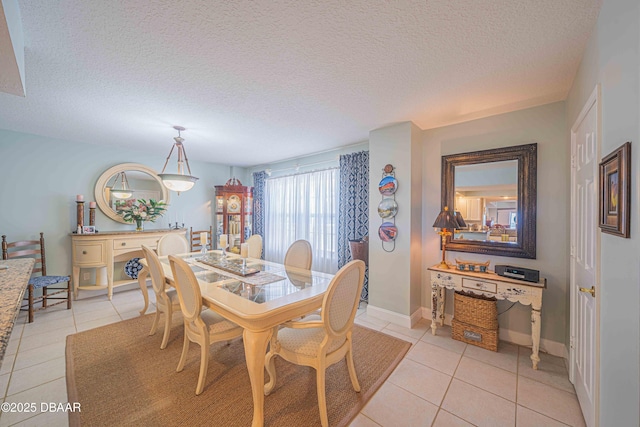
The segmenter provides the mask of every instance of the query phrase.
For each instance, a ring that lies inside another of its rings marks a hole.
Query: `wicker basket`
[[[460,341],[486,349],[497,352],[498,348],[498,328],[494,329],[488,329],[464,323],[459,321],[454,318],[452,321],[452,338],[456,340]]]
[[[486,329],[494,330],[498,328],[497,311],[497,307],[496,298],[479,295],[468,295],[457,290],[454,295],[454,318],[463,323]]]

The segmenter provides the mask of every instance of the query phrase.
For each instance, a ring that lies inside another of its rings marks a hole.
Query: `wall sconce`
[[[460,228],[460,224],[456,218],[456,214],[449,211],[447,206],[445,206],[443,211],[440,212],[433,225],[435,231],[442,237],[442,258],[439,268],[448,269],[450,268],[445,260],[445,256],[447,236],[451,236],[456,228]],[[439,231],[435,230],[438,228],[441,230]],[[461,214],[459,218],[462,218]],[[464,222],[463,218],[461,222]]]
[[[133,192],[128,183],[126,175],[124,170],[116,175],[113,186],[109,189],[112,196],[118,199],[127,199],[133,196]],[[120,179],[120,185],[118,188],[118,179]]]
[[[197,177],[192,176],[187,156],[183,144],[184,139],[180,136],[181,131],[185,131],[186,129],[180,126],[173,126],[174,129],[178,131],[178,137],[174,137],[175,142],[171,149],[161,173],[157,175],[162,179],[163,184],[169,189],[178,193],[190,190],[198,179]],[[173,151],[177,147],[178,154],[178,166],[176,174],[164,173]],[[184,162],[186,165],[189,175],[186,175],[184,171]]]

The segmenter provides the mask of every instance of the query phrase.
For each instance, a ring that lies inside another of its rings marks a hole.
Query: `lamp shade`
[[[165,186],[169,189],[173,191],[180,192],[188,191],[194,186],[196,181],[198,178],[192,176],[179,174],[158,174]]]
[[[161,178],[164,185],[169,189],[178,193],[190,190],[198,179],[197,177],[191,175],[191,171],[185,149],[183,144],[184,140],[181,136],[181,131],[185,131],[185,128],[180,126],[174,126],[174,129],[178,131],[178,137],[174,138],[175,142],[171,149],[161,173],[157,175]],[[166,168],[173,151],[176,147],[178,156],[177,173],[165,173]],[[184,167],[185,162],[189,174],[185,174]]]
[[[445,206],[443,211],[439,214],[434,223],[432,227],[452,230],[460,227],[453,213],[449,211],[447,206]]]
[[[465,228],[467,227],[467,225],[464,220],[460,212],[459,211],[455,211],[455,218],[458,224],[458,229]]]
[[[112,196],[118,199],[127,199],[133,196],[133,190],[130,189],[126,175],[124,171],[118,173],[114,181],[113,185],[110,189]],[[118,179],[120,179],[120,183],[118,186]]]

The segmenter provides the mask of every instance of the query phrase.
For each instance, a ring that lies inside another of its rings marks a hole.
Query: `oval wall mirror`
[[[127,223],[117,212],[118,206],[126,205],[128,201],[142,199],[149,200],[149,199],[169,201],[169,191],[163,184],[156,171],[142,164],[130,163],[124,163],[109,168],[100,176],[96,184],[94,194],[98,206],[104,214],[113,220],[122,223]]]

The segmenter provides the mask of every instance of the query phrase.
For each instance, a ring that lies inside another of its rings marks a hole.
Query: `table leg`
[[[112,299],[113,293],[113,267],[114,269],[113,263],[107,265],[107,288],[108,298],[111,302]]]
[[[272,332],[271,329],[257,332],[245,329],[243,335],[246,362],[251,384],[253,400],[253,416],[252,427],[262,427],[264,423],[264,373],[266,349]]]
[[[541,307],[532,305],[531,321],[532,327],[532,353],[530,357],[532,361],[532,366],[534,370],[538,370],[538,362],[540,361],[539,354],[540,331],[541,329],[541,312],[540,314]]]
[[[141,315],[145,314],[146,310],[148,309],[149,303],[148,292],[146,282],[148,275],[148,270],[146,266],[138,273],[138,281],[144,300],[144,306],[140,313]]]
[[[446,290],[444,287],[440,287],[439,290],[438,312],[438,317],[440,325],[440,326],[444,326],[445,310]]]
[[[439,292],[438,291],[438,286],[432,283],[431,296],[431,306],[432,310],[431,317],[431,325],[432,335],[436,335],[437,326],[436,322],[438,305],[439,304],[438,299]]]
[[[77,300],[79,282],[80,272],[80,267],[74,266],[72,267],[73,275],[73,286],[74,300]]]

